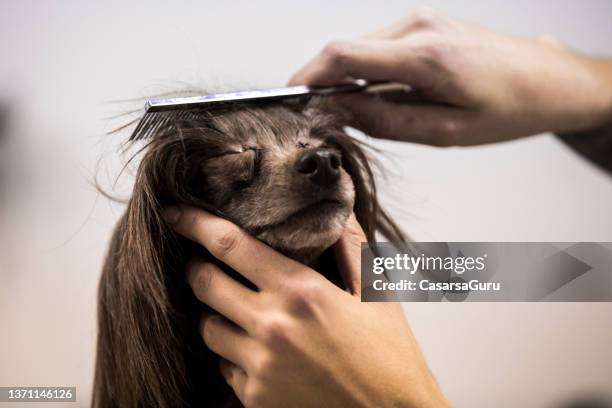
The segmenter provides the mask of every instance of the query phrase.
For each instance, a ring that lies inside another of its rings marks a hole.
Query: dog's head
[[[231,220],[256,237],[285,254],[304,262],[310,262],[339,238],[349,215],[354,209],[370,240],[377,228],[382,230],[389,225],[394,228],[377,204],[373,179],[368,160],[360,144],[343,131],[343,123],[337,116],[325,113],[318,107],[319,101],[297,108],[284,105],[246,106],[221,111],[196,113],[155,133],[149,142],[137,176],[141,179],[136,185],[148,185],[151,194],[163,204],[175,202],[199,206]]]
[[[221,213],[266,243],[287,254],[303,260],[311,260],[338,239],[353,208],[355,192],[352,178],[342,166],[343,152],[334,141],[342,129],[332,125],[326,116],[312,109],[296,112],[284,107],[271,107],[231,112],[215,119],[214,128],[193,130],[201,136],[202,148],[210,152],[198,162],[196,171],[201,171],[200,182],[201,196]]]

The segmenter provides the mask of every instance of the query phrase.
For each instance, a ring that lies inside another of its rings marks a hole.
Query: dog
[[[198,333],[197,322],[205,308],[195,297],[185,281],[185,265],[194,255],[215,261],[205,250],[173,232],[162,216],[164,205],[181,204],[199,207],[231,221],[276,250],[314,268],[337,285],[342,285],[330,247],[339,239],[349,215],[354,212],[370,243],[378,234],[393,242],[404,242],[406,237],[379,205],[372,168],[366,145],[345,134],[346,118],[328,109],[330,102],[325,99],[313,99],[303,104],[274,103],[228,107],[211,111],[196,111],[159,129],[145,141],[130,200],[114,231],[100,280],[98,298],[98,331],[93,403],[95,407],[217,407],[241,406],[219,372],[217,356],[207,349]]]

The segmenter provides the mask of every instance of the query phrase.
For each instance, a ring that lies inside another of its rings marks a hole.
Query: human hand
[[[348,79],[388,80],[410,85],[422,91],[433,105],[398,105],[364,94],[336,97],[339,104],[354,115],[356,127],[375,137],[444,146],[481,144],[502,141],[547,131],[562,132],[583,130],[600,125],[612,118],[612,60],[584,57],[566,49],[549,38],[525,39],[505,35],[439,15],[430,10],[424,9],[360,40],[329,43],[317,56],[292,77],[290,84],[326,85],[339,83]]]
[[[360,303],[360,244],[366,237],[353,215],[350,219],[343,234],[334,249],[348,291],[341,290],[315,271],[278,253],[228,221],[191,207],[167,209],[166,218],[176,231],[207,248],[212,254],[256,285],[259,291],[253,291],[234,280],[213,264],[194,261],[188,268],[188,280],[197,298],[221,314],[202,317],[201,333],[206,345],[221,357],[220,366],[221,372],[246,408],[259,407],[449,407],[432,378],[399,304],[395,303]]]

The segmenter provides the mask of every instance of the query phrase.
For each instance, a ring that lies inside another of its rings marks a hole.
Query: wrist
[[[599,111],[599,121],[595,125],[601,125],[612,121],[612,59],[595,58],[591,58],[589,62],[595,75],[599,78],[602,88],[602,99]]]
[[[574,107],[575,116],[568,115],[569,121],[560,120],[560,128],[552,130],[559,132],[570,132],[590,130],[604,125],[612,120],[612,59],[608,59],[579,56],[575,56],[585,75],[576,77],[583,80],[573,84],[569,84],[570,88],[574,87],[574,93],[579,96],[572,100],[565,102],[570,106]]]
[[[612,59],[596,58],[579,54],[559,45],[554,47],[537,42],[530,55],[516,63],[519,67],[514,76],[519,80],[514,83],[515,105],[520,106],[518,123],[522,125],[522,132],[532,134],[545,132],[562,133],[583,131],[599,127],[612,119]]]

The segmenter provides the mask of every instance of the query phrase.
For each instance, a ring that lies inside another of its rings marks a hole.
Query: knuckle
[[[290,343],[290,331],[291,331],[289,319],[279,315],[273,315],[261,320],[259,324],[259,333],[264,343],[274,346],[279,345],[284,345]]]
[[[449,147],[458,145],[460,131],[460,127],[458,122],[454,120],[448,120],[440,123],[440,138],[439,145],[442,147]]]
[[[243,395],[242,402],[246,408],[260,408],[264,406],[264,396],[262,391],[262,387],[258,384],[253,381],[246,384]]]
[[[453,120],[448,120],[442,123],[443,129],[445,134],[453,136],[457,134],[459,130],[459,125],[457,121]]]
[[[242,239],[242,232],[236,225],[230,224],[225,226],[221,232],[217,235],[213,241],[212,246],[209,250],[215,257],[220,258],[229,254],[236,250],[239,246]]]
[[[345,42],[339,41],[332,41],[327,44],[323,49],[322,54],[327,58],[333,63],[338,63],[343,61],[346,57],[348,53],[349,44]]]
[[[320,300],[320,296],[322,289],[322,285],[317,282],[310,282],[301,282],[290,289],[287,294],[287,300],[291,311],[297,314],[302,314],[314,312]]]
[[[206,319],[203,325],[202,332],[202,336],[206,345],[210,347],[210,346],[214,346],[217,342],[218,337],[217,336],[219,328],[222,324],[221,320],[222,320],[220,316],[211,316]]]
[[[256,306],[256,308],[252,310],[257,311],[258,312],[254,313],[247,313],[242,316],[241,317],[243,323],[242,327],[246,330],[248,331],[253,330],[257,330],[260,324],[260,318],[259,313],[258,313],[260,309]]]
[[[273,368],[273,363],[271,357],[266,353],[261,353],[260,355],[253,357],[251,364],[249,368],[250,375],[254,378],[260,379],[264,377],[268,373],[270,373]]]
[[[439,18],[438,14],[433,8],[427,7],[418,7],[413,13],[408,16],[408,22],[412,27],[419,28],[430,28],[434,26],[437,22]]]
[[[417,46],[417,54],[428,67],[435,69],[443,68],[447,59],[448,49],[448,45],[444,43],[437,38],[429,38]]]
[[[188,224],[193,225],[196,229],[200,230],[204,230],[209,227],[208,226],[208,222],[205,217],[204,217],[200,211],[189,211],[187,214],[186,220]]]

